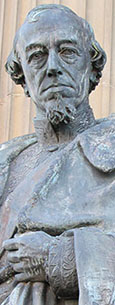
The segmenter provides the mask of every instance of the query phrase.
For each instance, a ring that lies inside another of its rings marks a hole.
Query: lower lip
[[[55,92],[59,92],[67,89],[73,90],[73,88],[68,86],[62,85],[60,86],[54,86],[49,88],[42,91],[42,93],[49,91]]]

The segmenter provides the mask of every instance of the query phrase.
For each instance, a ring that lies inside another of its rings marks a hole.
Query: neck
[[[95,124],[95,119],[91,108],[88,103],[88,100],[86,100],[80,104],[77,108],[76,114],[73,120],[72,120],[67,124],[63,123],[63,122],[55,126],[51,126],[53,125],[46,119],[39,119],[38,117],[34,119],[34,123],[36,134],[38,138],[39,143],[43,144],[44,145],[51,145],[55,144],[68,142],[74,139],[77,135],[81,133]]]

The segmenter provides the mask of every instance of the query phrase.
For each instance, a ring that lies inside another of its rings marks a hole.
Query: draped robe
[[[115,304],[115,199],[115,116],[105,120],[78,135],[70,143],[65,143],[52,147],[44,147],[38,144],[35,135],[16,139],[6,144],[1,151],[2,159],[1,167],[2,171],[1,180],[1,196],[2,200],[1,215],[2,239],[7,239],[13,236],[17,230],[20,233],[28,231],[42,230],[54,236],[58,235],[72,228],[74,232],[74,246],[76,261],[76,268],[78,277],[79,295],[79,301],[76,294],[76,300],[58,300],[50,287],[44,283],[20,283],[13,289],[9,288],[9,297],[1,304],[24,305],[44,305],[55,304],[104,305]],[[3,193],[3,186],[7,189]],[[3,266],[5,260],[3,254]]]

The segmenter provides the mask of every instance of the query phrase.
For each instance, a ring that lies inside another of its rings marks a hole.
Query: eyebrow
[[[40,43],[33,43],[29,45],[26,47],[26,52],[30,51],[30,50],[38,48],[45,48],[47,47]],[[62,40],[57,40],[56,45],[58,46],[62,44],[67,44],[65,43],[73,44],[77,45],[77,41],[74,39],[69,40],[71,39],[64,39]]]
[[[28,45],[25,50],[27,51],[25,52],[27,52],[33,49],[40,48],[45,48],[45,46],[40,43],[33,43],[29,45]]]
[[[76,44],[77,45],[78,44],[76,40],[74,39],[65,39],[61,40],[58,40],[56,43],[56,45],[66,44],[67,43],[72,44]]]

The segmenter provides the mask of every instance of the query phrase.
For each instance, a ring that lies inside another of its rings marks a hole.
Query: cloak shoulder
[[[99,170],[106,173],[115,170],[115,114],[111,114],[108,118],[97,120],[96,125],[89,129],[88,129],[84,132],[78,136],[78,144],[81,148],[84,154],[84,155],[93,166]]]
[[[15,157],[19,155],[22,151],[31,145],[37,142],[37,138],[35,134],[35,133],[31,134],[30,134],[15,138],[11,140],[0,145],[0,200],[1,200],[6,183],[8,178],[9,170],[10,163],[14,160]]]

